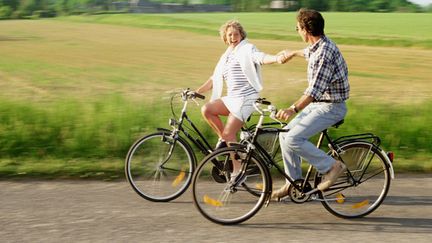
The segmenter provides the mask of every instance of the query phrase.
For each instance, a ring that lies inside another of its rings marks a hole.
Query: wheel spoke
[[[193,182],[193,193],[194,203],[202,215],[213,222],[221,224],[234,224],[243,222],[253,216],[262,206],[266,198],[265,192],[269,190],[269,185],[267,181],[267,168],[256,160],[255,158],[251,158],[248,162],[244,161],[242,163],[249,163],[245,166],[255,165],[257,169],[253,171],[253,174],[247,174],[248,170],[244,175],[240,175],[239,182],[234,183],[229,180],[224,181],[217,178],[217,180],[213,177],[216,173],[212,173],[214,165],[211,161],[226,161],[225,158],[232,158],[233,153],[245,153],[244,151],[233,149],[235,148],[228,148],[209,155],[203,160],[194,175]],[[230,174],[230,172],[222,171],[225,174]],[[229,166],[224,169],[230,169]]]
[[[341,156],[348,168],[348,172],[344,175],[331,187],[326,191],[321,193],[323,206],[334,215],[345,218],[352,218],[364,216],[376,210],[386,197],[390,184],[390,179],[388,167],[385,160],[379,150],[369,143],[361,142],[354,142],[349,144],[345,144],[342,148],[344,152]]]
[[[144,137],[137,141],[131,148],[127,156],[125,168],[127,178],[133,188],[139,195],[148,200],[155,201],[169,201],[181,195],[187,188],[191,181],[192,173],[194,169],[194,156],[188,145],[183,140],[175,140],[167,141],[167,135],[163,132],[159,132]]]

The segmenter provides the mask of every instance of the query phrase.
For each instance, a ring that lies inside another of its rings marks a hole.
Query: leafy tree
[[[341,11],[347,11],[347,2],[343,0],[329,0],[328,3],[328,10],[331,11],[336,11],[334,12]]]
[[[13,11],[17,10],[20,3],[20,1],[18,0],[0,0],[0,6],[6,6],[10,7],[12,11]]]
[[[0,19],[7,19],[11,17],[9,16],[11,16],[13,12],[11,7],[6,5],[4,6],[0,6]]]
[[[233,11],[245,12],[258,11],[262,11],[261,6],[270,4],[268,0],[231,0],[231,5],[233,9]]]
[[[19,7],[19,11],[25,16],[29,16],[35,11],[39,9],[40,5],[40,1],[38,0],[22,0]]]
[[[374,0],[370,2],[369,7],[370,10],[376,12],[388,12],[390,9],[390,2],[387,0]]]
[[[324,11],[328,10],[328,1],[318,0],[301,0],[300,2],[299,0],[300,6],[307,8],[314,9],[320,11]]]
[[[205,4],[217,4],[228,5],[230,4],[230,0],[203,0],[202,3]]]

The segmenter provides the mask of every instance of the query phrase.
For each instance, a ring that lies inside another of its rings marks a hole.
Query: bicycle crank
[[[295,186],[291,184],[288,189],[288,194],[291,200],[295,203],[296,203],[300,204],[305,202],[308,201],[311,195],[307,193],[312,190],[312,187],[309,182],[305,182],[303,179],[299,179],[294,181]],[[302,190],[297,189],[297,187],[301,189]]]

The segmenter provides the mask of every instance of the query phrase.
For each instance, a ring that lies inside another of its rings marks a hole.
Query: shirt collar
[[[317,42],[312,45],[309,46],[309,52],[312,53],[316,51],[325,41],[326,43],[327,38],[324,34]]]

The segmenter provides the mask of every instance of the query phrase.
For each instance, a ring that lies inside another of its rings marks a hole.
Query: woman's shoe
[[[223,140],[219,139],[214,149],[215,150],[216,150],[227,147],[227,143]]]
[[[277,190],[272,192],[271,199],[274,200],[279,201],[283,198],[287,196],[288,196],[288,191],[290,184],[285,184],[285,185],[281,187],[281,188]]]
[[[230,176],[230,183],[232,184],[237,183],[237,185],[240,185],[246,181],[247,177],[247,176],[243,174],[245,173],[241,171],[236,172],[238,173],[231,173]],[[242,173],[243,175],[241,175]]]

